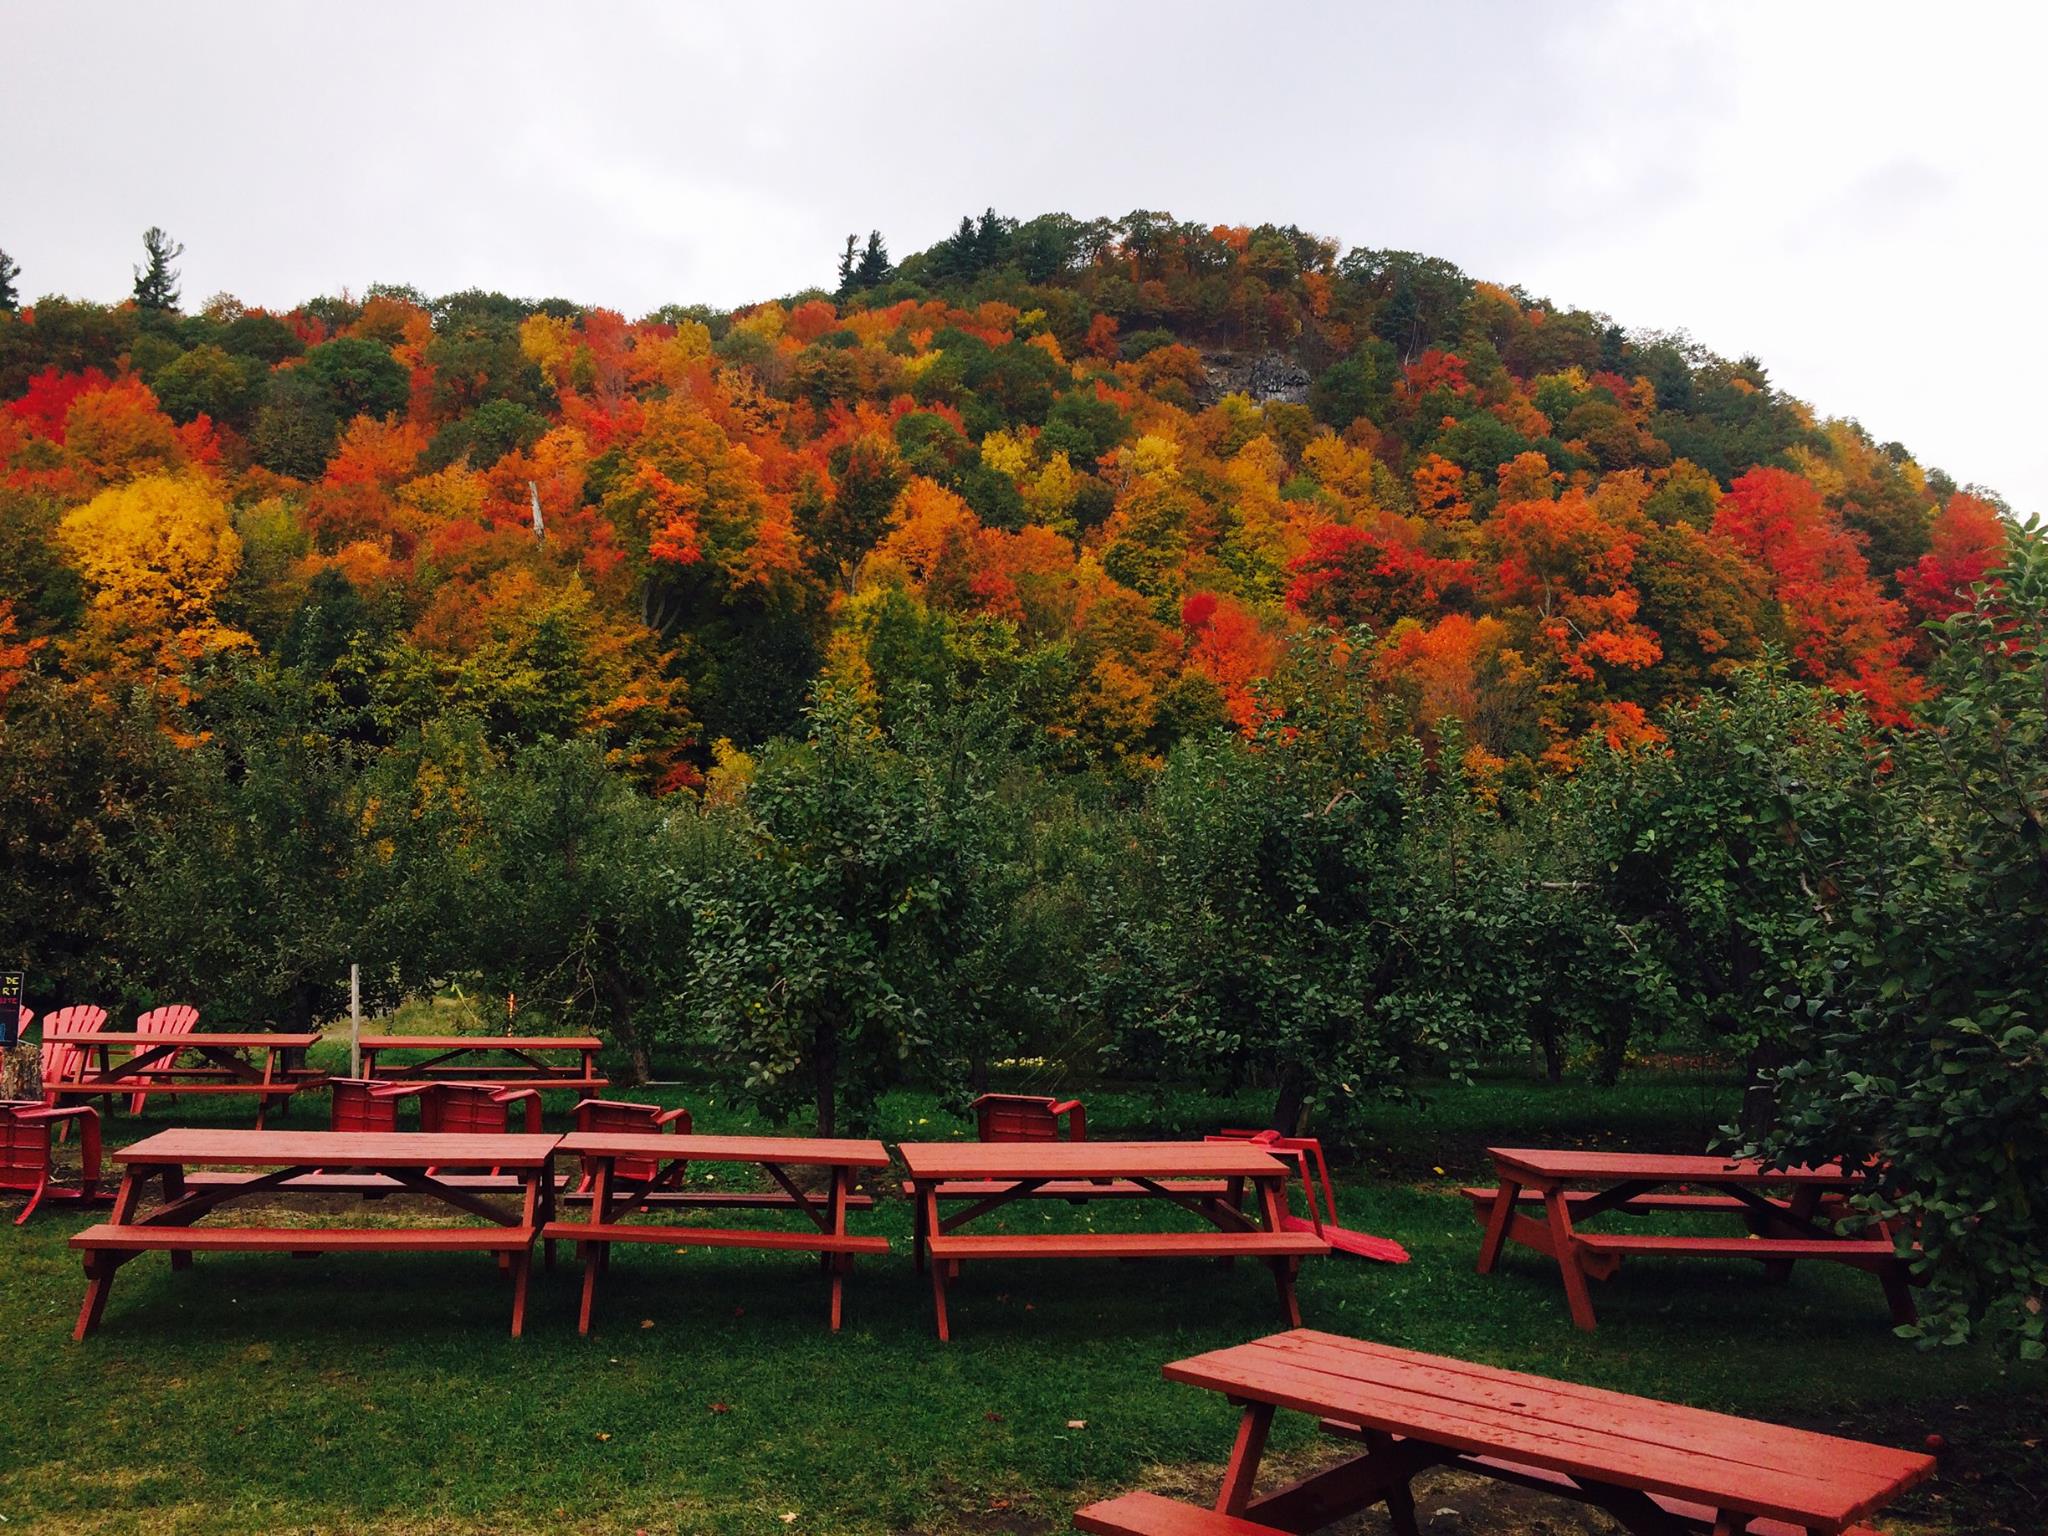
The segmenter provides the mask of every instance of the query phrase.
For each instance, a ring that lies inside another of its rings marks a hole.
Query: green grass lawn
[[[825,1285],[808,1259],[720,1250],[618,1249],[592,1337],[576,1336],[574,1262],[538,1277],[524,1340],[508,1338],[509,1287],[485,1258],[204,1256],[175,1278],[161,1254],[122,1269],[101,1331],[82,1345],[68,1338],[83,1284],[65,1237],[92,1217],[62,1213],[0,1232],[0,1508],[6,1530],[379,1531],[1031,1532],[1060,1530],[1085,1499],[1158,1476],[1211,1477],[1228,1449],[1235,1414],[1220,1398],[1160,1380],[1161,1363],[1277,1328],[1271,1279],[1258,1265],[1040,1263],[971,1267],[953,1291],[955,1342],[935,1342],[928,1286],[910,1269],[908,1206],[890,1198],[857,1224],[898,1240],[892,1257],[856,1264],[843,1333],[825,1331]],[[1903,1509],[1901,1529],[2033,1531],[2021,1508],[2039,1508],[2039,1373],[2016,1375],[1980,1351],[1923,1352],[1892,1336],[1875,1280],[1836,1266],[1810,1265],[1775,1287],[1752,1266],[1637,1262],[1596,1293],[1603,1326],[1591,1336],[1569,1326],[1553,1266],[1525,1253],[1484,1279],[1471,1272],[1478,1230],[1455,1184],[1484,1175],[1487,1142],[1694,1150],[1731,1105],[1731,1084],[1712,1075],[1638,1074],[1613,1091],[1516,1079],[1439,1088],[1424,1105],[1383,1108],[1340,1177],[1346,1220],[1406,1242],[1414,1261],[1401,1268],[1333,1258],[1305,1266],[1300,1299],[1309,1325],[1697,1404],[1909,1443],[1936,1429],[1956,1445],[1950,1476]],[[1090,1092],[1091,1135],[1149,1137],[1257,1121],[1255,1105]],[[247,1106],[158,1099],[144,1122],[113,1117],[110,1142],[175,1122],[246,1123]],[[884,1104],[885,1140],[970,1134],[926,1098],[901,1093]],[[1137,1213],[1104,1205],[1012,1206],[1012,1223],[1119,1224]],[[759,1128],[701,1094],[643,1094],[692,1104],[705,1131]],[[283,1123],[321,1125],[326,1099],[313,1095]],[[1282,1419],[1277,1445],[1304,1447],[1312,1427]]]

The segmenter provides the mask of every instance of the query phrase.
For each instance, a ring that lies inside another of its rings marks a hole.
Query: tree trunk
[[[838,1034],[833,1020],[821,1015],[815,1023],[813,1042],[813,1062],[816,1134],[823,1138],[836,1135],[836,1084],[838,1060]]]
[[[1299,1134],[1307,1098],[1307,1083],[1298,1067],[1289,1066],[1283,1070],[1271,1119],[1271,1128],[1285,1137]]]
[[[1561,1082],[1563,1073],[1563,1052],[1562,1045],[1554,1020],[1546,1018],[1535,1030],[1537,1041],[1543,1058],[1546,1078],[1553,1083]]]
[[[1775,1127],[1778,1108],[1774,1071],[1785,1063],[1786,1053],[1782,1044],[1776,1041],[1760,1041],[1750,1050],[1745,1065],[1746,1077],[1738,1125],[1745,1138],[1753,1140],[1766,1134]]]
[[[0,1051],[0,1100],[40,1100],[42,1096],[39,1047],[27,1041],[22,1041],[13,1047]]]
[[[651,1076],[651,1057],[647,1044],[633,1020],[633,998],[620,972],[615,967],[607,967],[602,973],[602,982],[616,1040],[626,1051],[629,1059],[630,1081],[627,1086],[648,1080]]]

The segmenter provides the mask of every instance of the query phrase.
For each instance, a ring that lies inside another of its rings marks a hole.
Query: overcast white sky
[[[643,311],[670,300],[734,305],[829,281],[844,234],[879,227],[898,256],[931,243],[969,210],[1119,215],[1139,206],[1213,223],[1292,222],[1353,244],[1418,249],[1633,326],[1685,329],[1724,354],[1757,353],[1783,387],[2033,511],[2048,510],[2048,446],[2035,382],[2048,358],[2048,312],[2032,292],[2044,254],[2042,8],[1749,3],[1300,5],[1175,3],[544,7],[516,4],[86,6],[17,2],[0,9],[0,94],[9,128],[0,171],[0,245],[22,265],[24,293],[122,298],[144,226],[161,223],[183,242],[187,305],[221,289],[269,307],[376,281],[409,281],[431,293],[474,285]]]

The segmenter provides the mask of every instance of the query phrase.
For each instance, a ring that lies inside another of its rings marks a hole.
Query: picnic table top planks
[[[199,1032],[179,1033],[158,1031],[55,1032],[46,1037],[48,1042],[100,1046],[143,1046],[174,1045],[196,1049],[250,1049],[259,1048],[297,1050],[311,1049],[321,1041],[319,1033],[245,1032]]]
[[[1166,1365],[1166,1378],[1358,1427],[1415,1438],[1467,1455],[1502,1458],[1522,1465],[1819,1529],[1839,1530],[1877,1510],[1934,1471],[1934,1457],[1305,1329],[1297,1329]]]
[[[1797,1184],[1845,1187],[1864,1182],[1865,1175],[1833,1163],[1814,1167],[1771,1168],[1762,1163],[1703,1155],[1608,1152],[1559,1149],[1489,1147],[1488,1152],[1502,1171],[1527,1173],[1546,1180],[1609,1179],[1620,1181],[1651,1179],[1663,1182],[1694,1182],[1726,1185],[1745,1184]]]
[[[297,1166],[343,1168],[497,1167],[531,1170],[545,1165],[561,1138],[551,1135],[388,1132],[284,1131],[203,1128],[170,1128],[114,1152],[117,1163],[183,1166]]]
[[[566,1154],[613,1158],[647,1157],[661,1160],[763,1162],[794,1166],[832,1166],[854,1168],[884,1168],[890,1161],[886,1148],[878,1140],[730,1135],[669,1134],[632,1132],[572,1132],[561,1138],[560,1150]]]
[[[598,1051],[603,1048],[603,1040],[589,1036],[464,1036],[374,1035],[367,1034],[360,1037],[359,1044],[364,1050],[467,1050],[480,1051],[503,1050],[553,1050]]]
[[[977,1179],[1212,1177],[1285,1178],[1289,1168],[1275,1157],[1247,1143],[1167,1142],[1037,1142],[903,1142],[898,1149],[912,1178],[919,1181]]]

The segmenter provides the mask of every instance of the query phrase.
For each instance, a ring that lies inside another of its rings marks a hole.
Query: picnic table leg
[[[587,1335],[590,1330],[597,1278],[610,1245],[595,1241],[586,1241],[581,1245],[584,1271],[578,1328],[579,1334]],[[609,1221],[609,1203],[614,1161],[608,1157],[593,1157],[596,1167],[591,1194],[590,1221],[594,1227]]]
[[[1494,1205],[1489,1215],[1475,1271],[1484,1276],[1493,1270],[1506,1240],[1518,1202],[1521,1185],[1502,1176],[1497,1183]]]
[[[172,1204],[184,1197],[186,1189],[182,1166],[167,1164],[161,1167],[161,1185],[165,1204]],[[189,1270],[194,1262],[191,1251],[172,1249],[170,1253],[171,1268],[175,1271]]]
[[[1384,1496],[1391,1530],[1398,1536],[1419,1536],[1414,1500],[1409,1481],[1405,1478],[1390,1484]],[[1375,1457],[1394,1462],[1398,1453],[1393,1435],[1378,1431],[1366,1431],[1362,1439]]]
[[[1227,1515],[1241,1515],[1252,1500],[1258,1471],[1275,1407],[1267,1402],[1246,1403],[1215,1506],[1216,1513]]]
[[[1917,1308],[1911,1293],[1909,1271],[1903,1262],[1894,1259],[1879,1265],[1877,1272],[1895,1325],[1908,1325],[1917,1321]]]
[[[1284,1316],[1289,1327],[1298,1328],[1303,1325],[1295,1287],[1296,1260],[1277,1255],[1270,1262]],[[1282,1192],[1283,1178],[1261,1178],[1258,1185],[1266,1231],[1276,1233],[1283,1230],[1284,1196]]]
[[[84,1263],[87,1287],[73,1334],[74,1340],[82,1340],[99,1325],[114,1276],[124,1257],[109,1250],[95,1250],[87,1254]],[[124,1226],[131,1220],[140,1200],[140,1188],[137,1165],[130,1165],[125,1171],[110,1213],[110,1223]]]
[[[947,1308],[946,1285],[948,1263],[932,1257],[928,1264],[932,1280],[937,1334],[941,1343],[950,1341],[950,1328]],[[919,1188],[919,1202],[923,1212],[923,1222],[927,1246],[931,1236],[942,1230],[936,1201],[936,1184],[926,1183]]]
[[[922,1274],[926,1267],[925,1241],[927,1234],[925,1205],[921,1199],[913,1198],[913,1250],[914,1272]]]
[[[1568,1205],[1562,1186],[1550,1185],[1544,1189],[1544,1200],[1552,1243],[1557,1257],[1572,1318],[1577,1327],[1592,1332],[1597,1325],[1586,1276],[1573,1235]]]
[[[831,1273],[830,1312],[830,1329],[838,1332],[842,1323],[844,1282],[850,1256],[841,1253],[825,1255]],[[845,1237],[846,1226],[848,1170],[841,1165],[832,1169],[830,1201],[831,1232],[834,1237]]]

